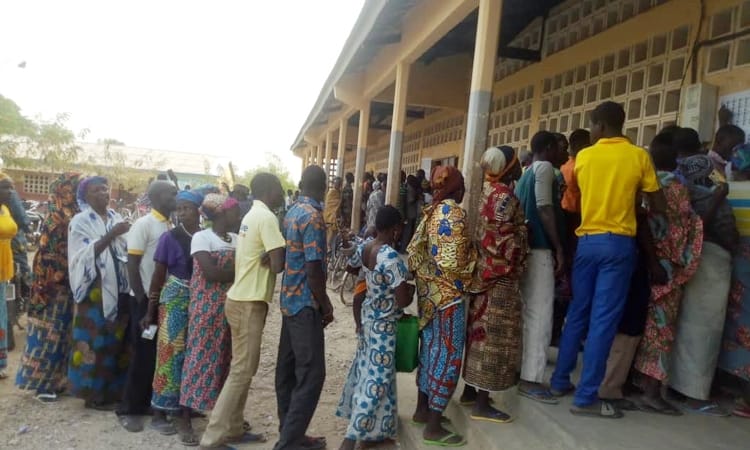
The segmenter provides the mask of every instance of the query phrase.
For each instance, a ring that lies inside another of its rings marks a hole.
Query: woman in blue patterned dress
[[[354,304],[354,312],[357,323],[358,346],[336,414],[340,417],[348,419],[349,424],[340,450],[353,450],[357,442],[371,445],[396,438],[398,418],[397,407],[395,357],[396,339],[396,324],[403,311],[412,301],[414,290],[407,282],[407,267],[396,250],[403,228],[402,219],[398,210],[390,205],[379,209],[376,218],[377,237],[359,247],[350,260],[350,269],[363,269],[367,283],[367,293],[363,302]]]

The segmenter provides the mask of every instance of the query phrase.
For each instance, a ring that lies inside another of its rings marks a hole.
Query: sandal
[[[246,432],[239,436],[227,439],[226,442],[233,444],[244,444],[263,443],[267,441],[265,435]]]
[[[43,403],[51,403],[55,402],[59,399],[58,398],[57,394],[53,393],[49,393],[43,392],[45,393],[38,393],[34,398]]]
[[[326,448],[327,442],[325,437],[317,437],[305,436],[301,446],[306,450],[322,450]]]
[[[200,441],[192,429],[188,430],[184,430],[179,433],[179,440],[182,445],[189,447],[195,447],[199,445]]]
[[[681,411],[668,402],[660,398],[656,399],[642,396],[637,407],[638,410],[644,412],[658,414],[673,416],[682,416],[683,414]]]
[[[576,387],[572,385],[562,390],[558,390],[556,389],[551,387],[549,391],[554,397],[559,398],[565,397],[574,393],[576,389]]]
[[[99,401],[91,400],[93,401],[86,401],[84,405],[85,408],[103,412],[111,412],[116,410],[116,404],[112,402],[113,403],[107,403]]]
[[[118,415],[118,420],[122,427],[127,431],[133,433],[142,432],[144,428],[142,421],[138,420],[135,416],[123,415]]]
[[[638,411],[639,407],[632,401],[624,398],[616,399],[610,399],[602,398],[601,400],[608,403],[612,404],[616,408],[622,411]]]
[[[488,413],[488,415],[478,415],[473,413],[469,416],[472,420],[489,422],[501,424],[506,424],[512,422],[513,418],[509,415],[501,411],[497,410],[493,410]]]
[[[428,425],[427,424],[427,422],[421,422],[417,421],[413,418],[410,423],[411,423],[411,425],[419,427]],[[452,423],[450,419],[444,416],[442,417],[441,418],[441,425],[452,425]]]
[[[691,413],[714,417],[729,417],[730,415],[727,411],[722,408],[717,404],[713,403],[697,407],[691,406],[687,403],[683,403],[682,408],[686,411]]]
[[[423,444],[428,446],[451,447],[460,447],[465,446],[467,442],[464,437],[456,433],[450,432],[448,434],[437,440],[423,439]],[[459,442],[448,442],[457,438],[459,438]]]
[[[5,370],[0,370],[0,380],[3,380],[8,378],[8,376]]]
[[[602,401],[598,401],[590,405],[584,406],[578,406],[574,405],[570,410],[571,414],[578,416],[612,419],[623,418],[624,414],[608,402]]]
[[[166,421],[154,422],[152,419],[150,426],[151,429],[156,431],[164,436],[170,436],[174,435],[178,433],[178,431],[173,423]]]
[[[541,403],[548,404],[558,404],[559,402],[558,398],[550,391],[552,390],[542,387],[536,387],[529,389],[523,389],[519,387],[518,391],[519,395]]]

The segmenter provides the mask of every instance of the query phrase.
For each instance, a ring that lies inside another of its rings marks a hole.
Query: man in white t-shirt
[[[243,430],[243,412],[252,380],[258,369],[262,337],[269,303],[272,298],[277,274],[284,270],[286,242],[279,227],[279,222],[273,211],[283,205],[284,199],[283,189],[278,178],[270,173],[259,173],[252,179],[251,188],[254,201],[251,209],[243,218],[237,242],[235,265],[235,280],[227,295],[225,313],[231,331],[232,347],[232,361],[229,375],[218,398],[201,441],[202,448],[217,448],[229,441],[256,442],[260,437]]]
[[[160,237],[170,229],[169,218],[176,208],[177,189],[173,184],[165,181],[158,180],[150,184],[147,194],[152,206],[151,213],[135,221],[127,236],[128,256],[128,276],[131,288],[129,330],[130,345],[134,354],[129,366],[123,398],[117,412],[120,423],[127,431],[138,432],[143,430],[143,423],[135,417],[149,414],[152,392],[152,385],[156,356],[156,341],[141,338],[142,331],[140,323],[147,311],[149,301],[147,296],[155,266],[154,255]],[[166,420],[165,415],[154,415],[152,427],[161,432],[171,432],[172,425]]]

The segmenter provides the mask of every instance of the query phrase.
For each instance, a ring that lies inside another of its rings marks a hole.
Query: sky
[[[111,137],[130,146],[183,151],[227,157],[242,171],[263,163],[267,152],[278,154],[296,180],[302,165],[290,150],[353,26],[365,0],[222,0],[204,1],[182,0],[131,0],[126,2],[71,0],[3,0],[0,4],[0,93],[18,103],[25,115],[49,119],[62,112],[71,113],[70,127],[75,131],[89,129],[88,142]],[[26,69],[16,67],[25,60]]]

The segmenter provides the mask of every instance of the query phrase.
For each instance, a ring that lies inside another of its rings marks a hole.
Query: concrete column
[[[370,104],[368,100],[366,105],[359,113],[359,124],[357,150],[355,168],[355,180],[353,192],[353,203],[351,223],[352,230],[359,232],[361,225],[362,192],[364,177],[366,160],[368,137],[370,118]]]
[[[337,160],[336,176],[342,178],[344,177],[343,169],[347,138],[347,132],[348,122],[347,118],[343,118],[340,122],[338,145]]]
[[[469,215],[469,223],[472,230],[477,216],[479,195],[483,176],[480,164],[481,155],[486,150],[488,143],[487,137],[494,80],[494,71],[496,64],[503,0],[480,0],[479,4],[478,19],[469,101],[462,170],[466,185],[466,193],[463,204]]]
[[[325,169],[324,165],[323,167],[324,148],[322,143],[318,143],[316,147],[317,148],[316,155],[316,159],[315,164],[324,168]]]
[[[331,161],[332,155],[333,135],[333,131],[329,130],[326,134],[326,141],[324,161],[322,166],[325,171],[327,176],[330,177],[331,173]]]
[[[385,203],[389,205],[396,205],[398,201],[402,157],[403,137],[406,117],[407,103],[407,93],[409,81],[410,64],[406,62],[400,62],[397,66],[394,101],[390,141],[388,164],[388,177]]]

